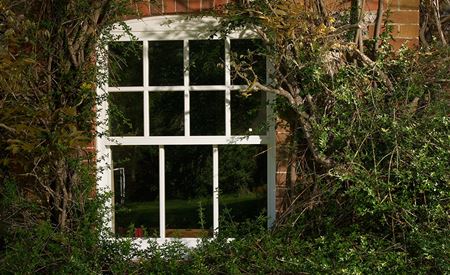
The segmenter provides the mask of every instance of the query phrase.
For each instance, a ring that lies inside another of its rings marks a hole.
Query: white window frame
[[[189,85],[189,65],[188,40],[195,40],[208,39],[212,28],[219,22],[213,17],[192,18],[188,19],[183,16],[157,16],[141,19],[137,19],[125,21],[137,41],[143,42],[143,86],[133,87],[109,87],[107,83],[97,88],[97,95],[103,99],[109,92],[143,92],[144,124],[144,135],[131,137],[98,135],[96,141],[98,158],[97,165],[97,192],[110,192],[112,188],[113,176],[111,146],[124,145],[159,145],[159,174],[160,234],[159,238],[140,238],[136,240],[143,248],[148,245],[147,240],[152,240],[161,244],[175,239],[165,237],[165,145],[212,145],[213,151],[213,227],[215,234],[219,231],[219,156],[218,145],[267,145],[267,204],[268,228],[274,223],[276,213],[275,204],[276,188],[275,184],[276,172],[276,143],[274,121],[268,119],[269,126],[266,135],[246,135],[239,136],[231,135],[231,116],[230,91],[244,89],[245,85],[232,85],[230,74],[230,39],[255,38],[254,32],[247,30],[242,30],[231,34],[225,38],[225,85],[203,85],[193,86]],[[184,86],[149,86],[148,65],[148,41],[169,41],[172,40],[184,40]],[[189,91],[215,91],[225,91],[225,136],[190,136],[189,113]],[[184,136],[150,136],[149,121],[149,93],[156,91],[184,91],[185,99],[184,106],[185,112]],[[107,227],[113,230],[114,222],[113,197],[107,201],[106,209],[111,209],[104,219]],[[107,121],[108,102],[104,100],[97,108],[97,119],[101,122]],[[130,37],[118,26],[110,34],[120,37],[118,41],[131,41]],[[195,246],[200,238],[175,238],[189,247]],[[99,55],[97,63],[101,70],[107,73],[107,57]],[[107,123],[97,123],[97,133],[107,133]],[[271,108],[267,106],[267,118],[273,117]],[[273,100],[273,95],[267,94],[267,100]],[[270,67],[267,66],[267,77]]]

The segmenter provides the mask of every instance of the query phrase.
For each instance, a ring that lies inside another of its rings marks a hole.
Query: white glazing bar
[[[185,87],[183,86],[150,86],[146,89],[151,92],[169,91],[184,91],[185,89]]]
[[[110,184],[108,190],[110,192],[112,192],[113,196],[109,198],[108,198],[106,206],[108,210],[109,209],[110,209],[109,213],[110,217],[109,222],[110,222],[109,227],[114,233],[116,232],[115,223],[115,210],[114,191],[115,193],[114,184],[114,168],[112,158],[112,151],[110,146],[109,145],[106,149],[107,155],[106,160],[107,158],[107,162],[108,170],[104,173],[106,173],[108,177],[107,179]]]
[[[226,89],[228,87],[224,85],[199,85],[197,86],[189,86],[189,90],[192,91],[222,91]]]
[[[226,144],[235,145],[244,144],[248,145],[253,144],[269,144],[269,137],[265,136],[233,136],[229,137],[221,136],[192,136],[188,137],[180,136],[152,136],[150,137],[112,137],[104,142],[107,145],[221,145]]]
[[[247,89],[248,87],[248,85],[230,85],[230,90],[240,90]]]
[[[143,98],[143,109],[144,115],[143,113],[144,119],[143,118],[144,127],[144,137],[149,137],[150,135],[150,125],[149,108],[149,93],[148,91],[144,91]]]
[[[148,41],[143,41],[143,83],[144,87],[148,87],[149,83],[149,61],[148,50],[149,46]],[[143,130],[144,128],[144,136],[148,137],[149,135],[150,137],[149,112],[149,98],[148,91],[144,91],[143,100],[143,106],[144,116],[143,121],[144,125]]]
[[[151,92],[168,91],[181,91],[185,90],[185,85],[181,86],[150,86],[146,87],[142,86],[128,86],[112,87],[108,87],[108,92],[134,92],[138,91],[147,90]],[[227,85],[194,85],[196,86],[190,85],[192,86],[188,86],[188,90],[193,91],[222,91],[226,89]],[[244,85],[228,85],[231,90],[235,90],[244,89],[248,86]]]
[[[145,90],[145,87],[143,86],[129,86],[127,87],[108,87],[108,92],[135,92]]]
[[[189,43],[188,39],[183,41],[184,47],[183,45],[184,60],[183,58],[184,66],[184,132],[185,136],[190,136],[190,103],[189,82]]]
[[[228,87],[225,91],[225,136],[229,137],[230,135],[231,137],[231,92],[229,88]]]
[[[159,209],[160,207],[159,211],[160,233],[160,238],[165,238],[165,153],[164,146],[159,146]]]
[[[215,237],[218,232],[219,228],[219,155],[218,146],[214,144],[213,149],[213,224],[214,235]]]
[[[231,136],[231,97],[230,88],[229,88],[231,84],[231,53],[230,55],[231,48],[230,39],[226,37],[225,42],[225,83],[226,87],[225,94],[225,135],[227,136]]]
[[[231,68],[231,52],[230,54],[231,48],[231,43],[229,38],[227,37],[225,40],[225,61],[225,84],[226,86],[230,86],[231,84],[231,74],[230,76]]]

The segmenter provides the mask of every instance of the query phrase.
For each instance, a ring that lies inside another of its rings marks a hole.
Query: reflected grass
[[[166,222],[167,228],[175,228],[198,229],[202,228],[209,229],[212,227],[213,203],[211,198],[197,198],[188,200],[166,200]],[[151,233],[154,228],[153,232],[157,231],[159,227],[159,201],[152,201],[150,202],[134,202],[116,207],[116,227],[128,228],[132,223],[137,227],[143,226]],[[261,194],[249,192],[245,194],[222,194],[219,198],[221,212],[227,209],[227,220],[231,219],[236,222],[245,221],[243,220],[255,218],[260,214],[266,203],[266,197]],[[199,209],[201,208],[202,210],[201,215]]]

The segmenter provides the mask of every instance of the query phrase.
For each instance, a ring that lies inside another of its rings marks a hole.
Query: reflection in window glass
[[[109,94],[108,100],[109,108],[108,112],[109,114],[109,118],[110,136],[143,136],[143,92],[115,92]]]
[[[183,58],[183,41],[153,41],[149,43],[149,85],[152,86],[177,85],[183,85],[184,81]]]
[[[231,223],[236,224],[248,220],[254,220],[260,215],[266,213],[267,195],[267,161],[266,156],[267,146],[263,145],[227,145],[223,146],[219,146],[219,211],[221,218],[221,230],[225,229],[226,225]],[[228,237],[236,236],[237,232],[228,232],[232,235]]]
[[[225,93],[222,91],[190,91],[190,117],[191,135],[225,135]]]
[[[149,95],[150,127],[150,136],[177,136],[184,135],[184,91],[177,91],[175,92],[150,92]]]
[[[231,40],[231,57],[233,62],[237,64],[241,64],[245,67],[250,65],[256,74],[258,78],[261,83],[266,83],[266,64],[265,57],[257,53],[261,50],[261,41],[253,39],[240,39],[238,40]],[[237,85],[244,85],[248,83],[245,80],[239,76],[235,75],[235,71],[232,67],[231,76],[232,80],[232,84]],[[253,74],[249,71],[242,72],[248,77],[251,82],[254,79]]]
[[[114,194],[115,224],[115,232],[117,236],[155,237],[159,237],[159,167],[158,146],[112,146]]]
[[[194,41],[189,41],[189,65],[190,85],[224,85],[225,83],[224,51],[224,40],[196,40]]]
[[[108,45],[109,49],[109,86],[143,86],[143,74],[142,51],[142,42],[113,42]]]
[[[165,146],[165,155],[166,163],[165,168],[166,176],[165,181],[166,201],[165,205],[166,211],[166,237],[197,237],[212,236],[213,204],[212,200],[213,189],[212,185],[213,181],[212,174],[212,146]]]
[[[267,127],[266,118],[266,93],[262,92],[254,92],[248,95],[244,95],[239,91],[231,91],[231,135],[265,135]]]

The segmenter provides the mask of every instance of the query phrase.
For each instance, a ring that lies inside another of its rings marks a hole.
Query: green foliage
[[[448,48],[436,48],[423,51],[403,49],[395,53],[389,43],[389,34],[380,35],[380,42],[370,40],[368,44],[381,43],[373,60],[349,40],[346,30],[346,18],[337,13],[328,17],[311,7],[283,1],[253,1],[233,5],[221,20],[221,31],[226,33],[244,26],[256,29],[267,48],[262,53],[273,63],[272,81],[268,84],[249,77],[250,90],[261,90],[277,94],[276,111],[291,126],[294,143],[288,145],[296,158],[289,160],[296,168],[298,180],[291,185],[292,203],[277,226],[295,225],[292,229],[297,236],[316,249],[322,247],[316,240],[322,239],[329,254],[310,253],[318,257],[315,263],[325,260],[332,269],[319,269],[311,265],[304,271],[327,272],[339,272],[341,267],[331,254],[347,256],[342,273],[377,272],[402,273],[411,265],[419,272],[449,272],[443,263],[449,259],[448,247],[449,241],[448,235],[450,212],[450,172],[446,166],[450,161],[450,144],[448,110],[450,104],[448,95],[449,53]],[[341,238],[344,246],[357,246],[355,254],[365,260],[355,264],[356,269],[349,269],[352,255],[337,245]],[[374,250],[377,258],[388,262],[389,269],[378,270],[374,259],[365,256],[365,249]],[[252,68],[241,63],[235,68],[244,72],[251,72]],[[373,240],[370,248],[360,243],[359,237]]]
[[[102,199],[91,199],[95,188],[95,165],[93,153],[86,149],[94,137],[93,124],[95,116],[94,108],[96,101],[95,84],[100,84],[104,77],[98,72],[93,59],[97,44],[100,48],[104,43],[100,37],[101,33],[109,30],[114,22],[126,13],[130,1],[6,1],[0,0],[0,203],[0,273],[90,273],[90,259],[95,252],[101,223],[99,218]]]

